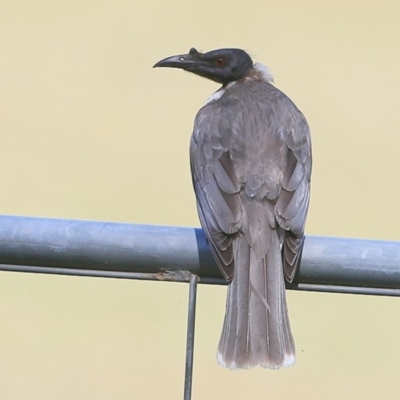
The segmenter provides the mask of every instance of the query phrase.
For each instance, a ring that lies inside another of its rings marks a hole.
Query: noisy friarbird
[[[285,281],[292,282],[301,257],[304,240],[304,230],[310,197],[310,179],[312,163],[310,133],[306,119],[290,99],[272,84],[273,79],[269,69],[259,63],[254,63],[245,51],[233,48],[222,49],[201,53],[192,47],[189,53],[165,58],[153,66],[179,68],[220,83],[222,87],[212,95],[196,116],[190,146],[191,171],[200,221],[215,259],[224,277],[229,281],[225,318],[217,354],[219,364],[230,369],[247,369],[257,366],[274,369],[293,365],[295,361],[295,347],[289,321],[285,291]]]

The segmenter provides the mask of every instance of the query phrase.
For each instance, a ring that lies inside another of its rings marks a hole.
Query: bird
[[[300,263],[305,237],[304,232],[309,203],[312,162],[310,131],[306,118],[291,100],[273,84],[273,77],[269,69],[261,63],[255,63],[246,51],[236,48],[224,48],[202,53],[192,47],[189,53],[168,57],[156,63],[154,67],[179,68],[222,85],[197,113],[190,142],[190,165],[199,219],[214,258],[224,278],[229,282],[224,322],[217,352],[218,364],[229,369],[248,369],[258,366],[270,369],[292,366],[295,362],[295,345],[289,321],[284,281],[292,282]]]

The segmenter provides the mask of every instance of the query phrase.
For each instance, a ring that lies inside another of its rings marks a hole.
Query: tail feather
[[[232,369],[248,369],[258,365],[265,368],[276,369],[293,365],[295,360],[295,348],[289,322],[286,301],[284,279],[278,234],[273,230],[270,238],[270,242],[266,256],[260,257],[254,249],[249,246],[244,236],[237,238],[234,244],[235,248],[235,274],[232,282],[229,286],[224,324],[218,348],[218,361],[220,365]]]
[[[229,368],[233,368],[236,363],[243,365],[247,357],[249,346],[249,328],[248,311],[250,306],[249,302],[250,296],[250,285],[241,285],[239,292],[238,285],[229,285],[227,300],[227,307],[229,307],[226,312],[224,321],[223,332],[230,332],[230,334],[222,334],[219,345],[218,356],[218,360],[220,364]],[[238,263],[240,262],[243,267],[235,273],[237,281],[244,282],[249,281],[248,277],[250,272],[250,249],[244,240],[240,240],[236,247],[235,256],[235,262]]]

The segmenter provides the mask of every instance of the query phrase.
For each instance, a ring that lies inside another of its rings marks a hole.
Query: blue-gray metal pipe
[[[198,275],[201,283],[225,283],[213,259],[201,229],[102,222],[7,216],[0,216],[0,270],[125,278],[184,281],[188,281],[190,273]],[[301,266],[294,284],[287,286],[292,289],[388,295],[400,295],[400,242],[307,236]]]

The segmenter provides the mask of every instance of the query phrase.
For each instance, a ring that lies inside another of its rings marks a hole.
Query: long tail
[[[285,287],[278,233],[274,231],[271,236],[271,240],[266,256],[261,259],[248,244],[244,236],[236,239],[235,244],[235,274],[232,282],[228,288],[226,311],[223,328],[218,348],[217,358],[220,365],[232,369],[248,369],[258,365],[265,368],[276,369],[293,365],[295,361],[295,347],[289,324],[285,292]]]

